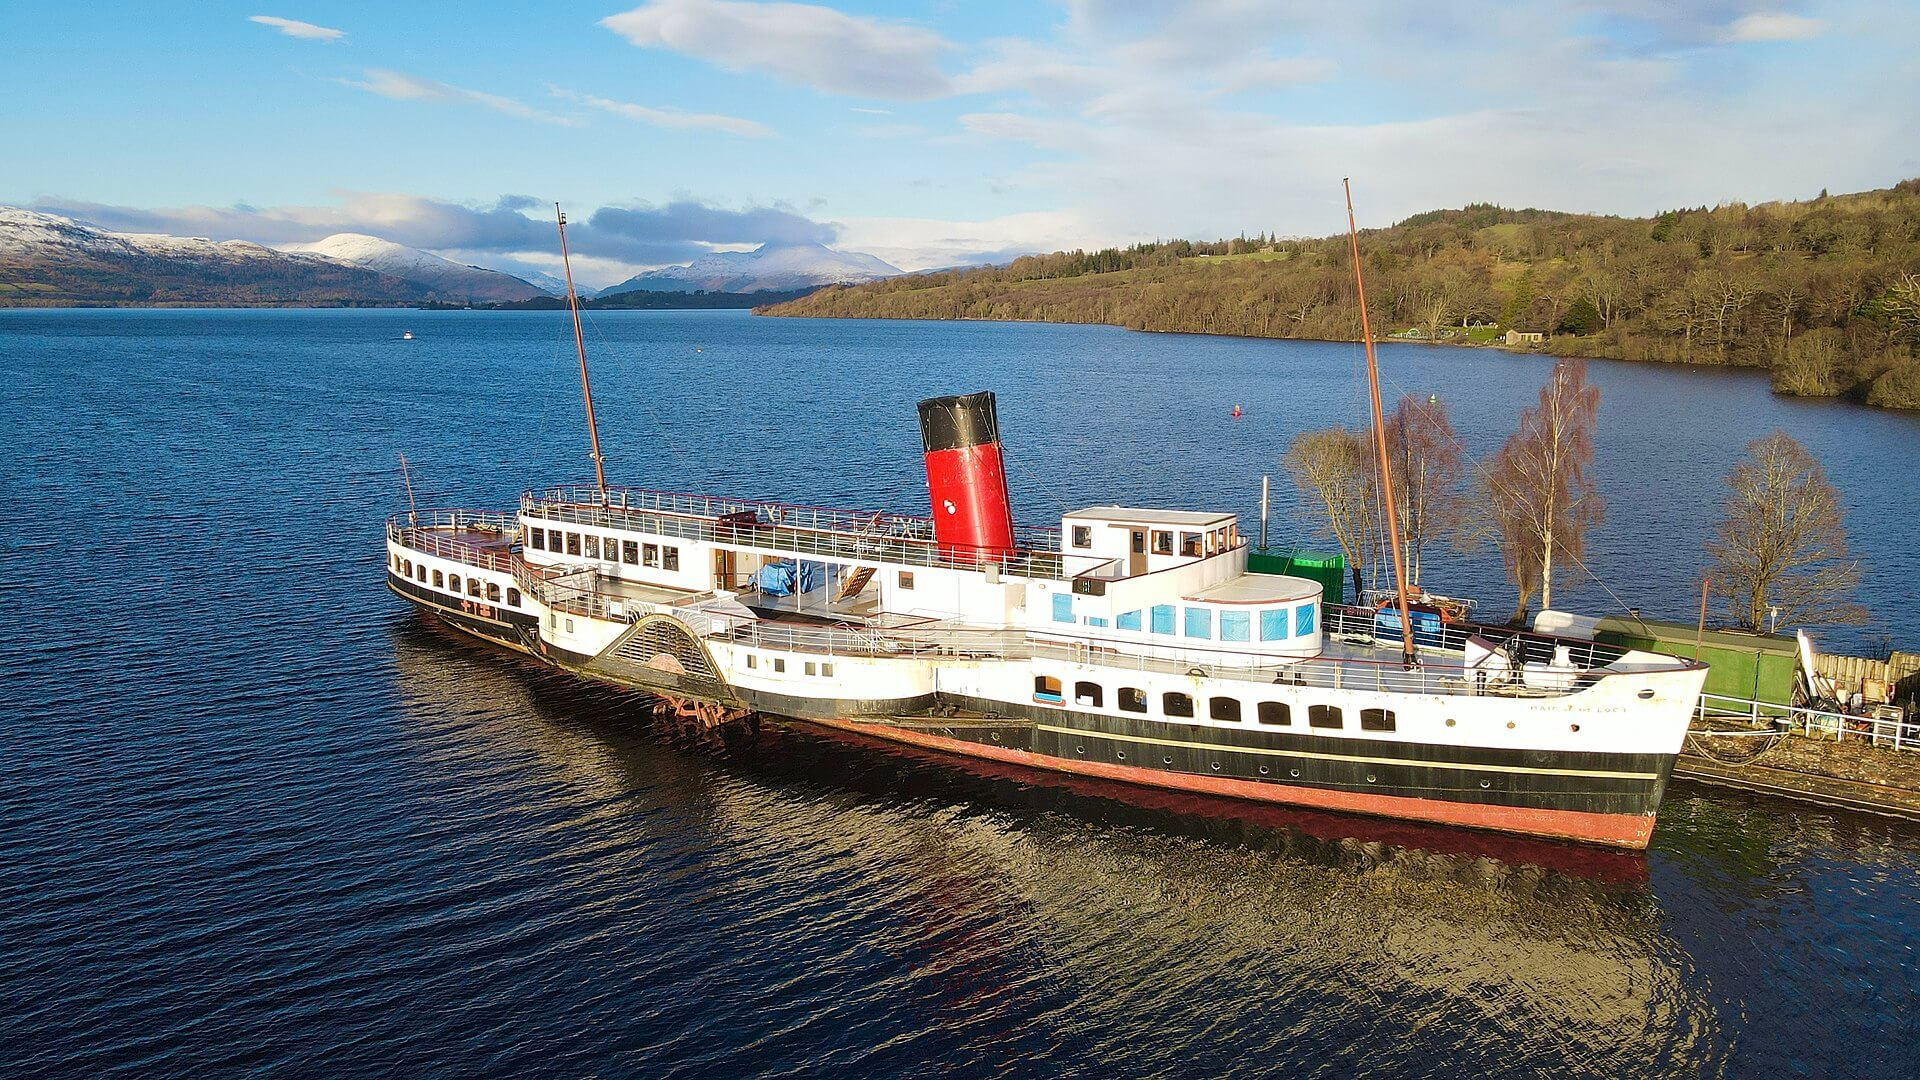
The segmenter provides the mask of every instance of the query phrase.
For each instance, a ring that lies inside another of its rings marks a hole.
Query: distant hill
[[[545,294],[545,290],[519,278],[485,268],[457,263],[428,252],[361,233],[338,233],[312,243],[280,245],[279,250],[323,256],[333,261],[379,272],[424,286],[432,299],[453,302],[522,300]]]
[[[735,293],[808,289],[825,285],[869,282],[899,275],[902,271],[871,255],[837,251],[816,243],[769,244],[750,252],[727,252],[707,254],[685,266],[673,266],[646,271],[601,291],[602,297],[628,291]]]
[[[807,289],[762,291],[748,293],[723,293],[633,290],[619,293],[605,293],[582,301],[583,310],[747,309],[782,303],[802,297],[815,290]],[[563,310],[568,306],[564,297],[540,296],[529,300],[471,305],[434,304],[422,305],[429,307],[475,306],[498,310]]]
[[[1768,369],[1778,392],[1811,396],[1850,396],[1874,405],[1920,409],[1920,180],[1907,180],[1889,189],[1791,202],[1679,209],[1641,219],[1476,205],[1424,213],[1360,236],[1376,333],[1418,341],[1483,345],[1509,329],[1546,335],[1540,347],[1557,354]],[[785,316],[1024,320],[1105,323],[1142,330],[1356,341],[1361,329],[1346,235],[1316,239],[1242,239],[1208,242],[1177,241],[1021,258],[1004,267],[905,276],[847,287],[830,287],[762,312]]]
[[[284,252],[247,242],[108,232],[56,215],[0,206],[0,305],[129,304],[307,305],[414,303],[427,297],[428,287],[380,272],[308,254]]]

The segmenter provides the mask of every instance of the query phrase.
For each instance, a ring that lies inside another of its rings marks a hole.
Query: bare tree
[[[1377,540],[1375,471],[1369,439],[1359,433],[1338,426],[1299,433],[1291,442],[1283,461],[1303,499],[1302,512],[1337,540],[1347,559],[1357,594],[1362,588],[1363,572]]]
[[[1515,617],[1524,617],[1534,587],[1539,589],[1543,608],[1552,608],[1555,575],[1568,573],[1555,562],[1562,557],[1576,562],[1584,551],[1586,531],[1604,517],[1604,503],[1587,472],[1591,462],[1600,391],[1586,383],[1584,361],[1569,357],[1558,362],[1541,392],[1538,404],[1522,413],[1519,429],[1496,454],[1488,475],[1486,495],[1509,574],[1521,594]]]
[[[1431,543],[1456,530],[1465,509],[1459,488],[1462,471],[1461,447],[1449,420],[1446,405],[1433,395],[1424,399],[1412,394],[1404,396],[1386,422],[1389,461],[1395,486],[1410,586],[1419,586],[1423,551]]]
[[[1865,611],[1845,599],[1859,584],[1860,562],[1848,557],[1847,531],[1837,489],[1828,481],[1820,464],[1805,447],[1781,431],[1749,443],[1747,458],[1736,464],[1726,479],[1730,488],[1716,538],[1705,546],[1715,561],[1711,573],[1715,591],[1727,599],[1729,614],[1738,625],[1757,631],[1769,627],[1769,612],[1776,612],[1778,624],[1864,622]]]

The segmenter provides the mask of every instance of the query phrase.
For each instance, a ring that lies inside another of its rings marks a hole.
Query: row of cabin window
[[[534,527],[528,527],[528,543],[534,549],[598,560],[611,561],[677,571],[680,565],[680,552],[677,546],[645,543],[608,536],[603,539],[597,535]]]
[[[466,594],[474,598],[480,598],[495,604],[502,603],[502,588],[498,583],[484,582],[475,577],[467,577],[466,582]],[[416,579],[424,585],[429,579],[429,568],[423,563],[416,567],[410,559],[404,559],[397,555],[392,555],[394,569],[404,577]],[[432,586],[459,595],[462,591],[462,580],[458,574],[446,574],[436,569],[431,571]],[[510,607],[520,607],[521,595],[517,588],[507,587],[504,592],[504,602]]]
[[[833,662],[806,661],[804,667],[805,674],[811,676],[832,677],[834,673]],[[781,657],[771,657],[772,672],[779,674],[786,672],[786,659]],[[746,656],[746,668],[751,669],[758,669],[758,655],[749,652]]]
[[[1242,703],[1238,698],[1216,696],[1208,699],[1208,716],[1215,721],[1238,723],[1243,720]],[[1195,702],[1191,695],[1177,691],[1163,693],[1161,701],[1161,715],[1171,718],[1191,718],[1195,716]],[[1290,726],[1292,721],[1291,705],[1285,702],[1263,701],[1256,705],[1257,722],[1271,726]],[[1309,727],[1337,729],[1344,727],[1343,709],[1330,705],[1311,705],[1307,709]],[[1396,730],[1396,719],[1393,710],[1369,708],[1360,710],[1361,730],[1390,732]],[[1117,691],[1116,706],[1122,712],[1147,714],[1149,703],[1147,692],[1133,687],[1122,687]],[[1044,704],[1064,704],[1061,680],[1048,676],[1035,676],[1035,700]],[[1079,681],[1074,686],[1074,704],[1097,708],[1103,705],[1104,687],[1097,682]]]
[[[1177,534],[1179,554],[1184,557],[1198,557],[1204,554],[1211,555],[1231,547],[1232,535],[1228,528],[1220,528],[1205,533],[1182,531]],[[1151,547],[1154,555],[1172,555],[1175,551],[1175,532],[1167,530],[1151,530]],[[1093,526],[1075,525],[1071,531],[1071,542],[1074,549],[1085,550],[1093,547]],[[1145,554],[1148,541],[1143,531],[1135,531],[1132,538],[1133,554]]]
[[[1157,605],[1149,609],[1121,613],[1115,620],[1116,629],[1140,632],[1143,627],[1143,616],[1150,619],[1151,633],[1164,636],[1179,636],[1199,640],[1213,640],[1217,629],[1219,641],[1250,642],[1253,624],[1252,612],[1229,610],[1216,612],[1209,608],[1189,607],[1182,609],[1178,633],[1176,629],[1176,608],[1172,605]],[[1290,608],[1283,607],[1258,610],[1259,640],[1263,642],[1284,641],[1294,637],[1309,637],[1314,631],[1317,605],[1310,603]],[[1053,620],[1058,623],[1075,622],[1072,593],[1053,594]],[[1105,619],[1088,617],[1088,625],[1105,627]]]

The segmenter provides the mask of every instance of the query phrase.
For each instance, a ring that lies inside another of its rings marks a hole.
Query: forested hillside
[[[1790,202],[1683,209],[1638,219],[1477,206],[1424,213],[1359,237],[1376,332],[1420,340],[1481,344],[1507,329],[1544,332],[1546,350],[1556,354],[1769,369],[1779,393],[1854,397],[1875,405],[1920,409],[1920,178],[1884,190]],[[1144,330],[1337,340],[1357,340],[1360,326],[1346,236],[1306,240],[1177,241],[1021,258],[1006,267],[926,274],[825,290],[762,311],[787,316],[1029,320],[1104,323]]]

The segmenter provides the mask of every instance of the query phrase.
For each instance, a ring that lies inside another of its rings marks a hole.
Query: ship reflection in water
[[[767,722],[757,743],[728,750],[667,738],[639,698],[543,671],[409,619],[395,633],[405,736],[421,757],[485,779],[453,780],[420,810],[422,828],[447,829],[447,815],[470,818],[464,843],[534,848],[508,888],[562,888],[571,899],[545,932],[585,918],[600,951],[629,950],[630,985],[595,990],[616,997],[649,1065],[752,1061],[759,1068],[826,1060],[882,1069],[926,1061],[930,1052],[964,1070],[1014,1059],[1068,1071],[1102,1061],[1130,1072],[1295,1063],[1339,1070],[1430,1066],[1640,1068],[1649,1063],[1715,1060],[1725,1039],[1648,891],[1645,856],[1205,799],[971,765]]]

